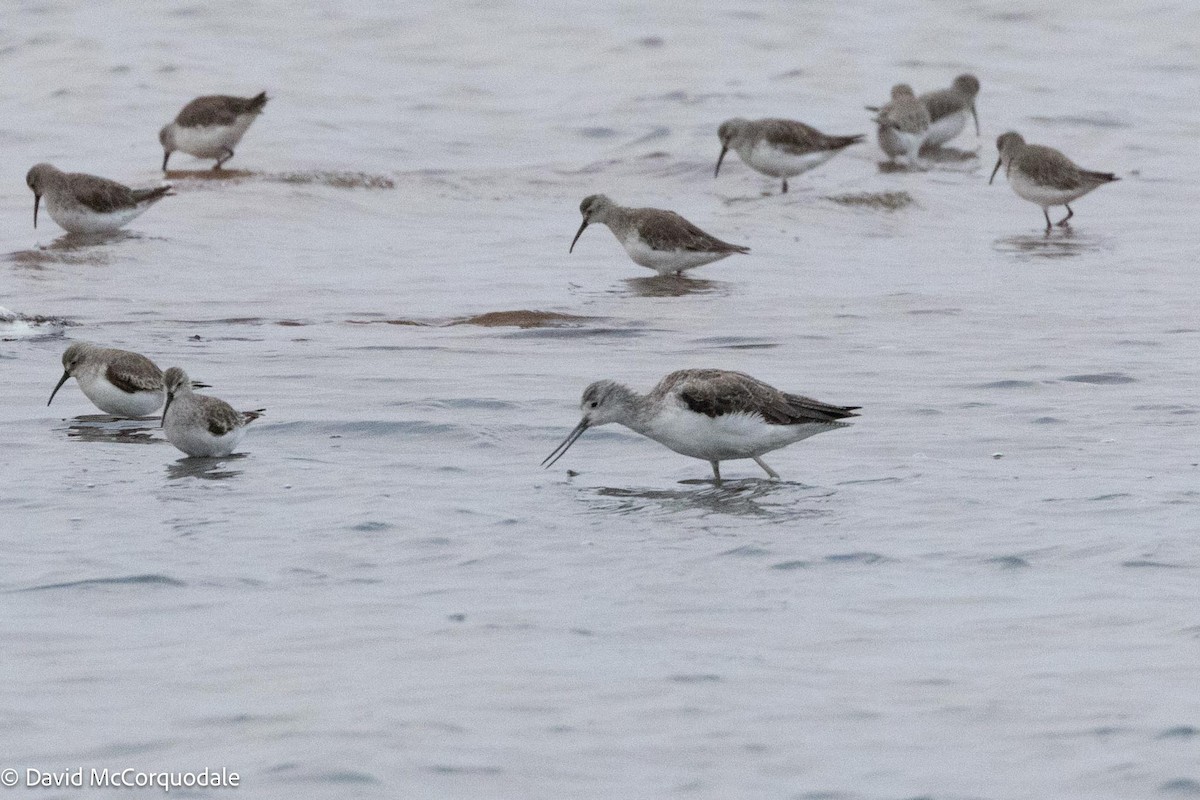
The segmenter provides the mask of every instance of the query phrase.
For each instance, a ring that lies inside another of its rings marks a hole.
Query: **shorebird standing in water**
[[[45,196],[47,212],[58,225],[70,233],[91,234],[113,232],[141,214],[164,196],[168,196],[172,187],[168,185],[147,189],[133,189],[111,180],[82,173],[64,173],[48,163],[39,163],[27,172],[26,183],[35,194],[34,225],[36,229],[40,201]]]
[[[827,135],[803,123],[791,120],[770,118],[755,120],[735,118],[721,123],[718,133],[722,146],[714,174],[718,175],[723,160],[729,149],[735,150],[743,162],[758,172],[769,176],[782,178],[782,193],[788,193],[788,179],[821,165],[850,145],[862,140],[864,135],[838,136]]]
[[[989,180],[990,185],[1003,164],[1011,187],[1017,195],[1042,207],[1046,223],[1046,231],[1050,233],[1052,226],[1048,213],[1048,206],[1066,206],[1067,216],[1055,224],[1065,228],[1073,214],[1070,203],[1104,184],[1119,180],[1114,174],[1090,171],[1080,168],[1058,150],[1049,147],[1027,144],[1018,133],[1010,131],[997,138],[998,160]]]
[[[98,346],[87,342],[73,342],[62,355],[64,373],[47,401],[49,406],[57,392],[69,378],[74,377],[85,395],[97,408],[113,416],[133,418],[149,416],[164,403],[163,372],[148,358],[135,352]]]
[[[586,388],[582,398],[583,418],[560,445],[541,463],[547,468],[557,461],[588,428],[616,422],[656,441],[678,453],[710,462],[716,482],[720,485],[719,461],[752,458],[772,479],[780,476],[761,459],[761,455],[822,432],[848,426],[839,420],[856,416],[857,407],[836,406],[780,391],[744,373],[712,369],[688,369],[669,373],[650,393],[643,395],[610,380],[597,381]]]
[[[260,113],[268,100],[266,93],[262,92],[252,98],[218,95],[198,97],[185,105],[174,120],[160,130],[159,139],[164,149],[163,171],[167,171],[167,164],[172,151],[179,150],[201,159],[216,158],[213,170],[220,170],[223,164],[234,156],[234,148]]]
[[[570,253],[588,224],[599,223],[607,225],[635,263],[656,271],[661,275],[680,274],[687,270],[717,261],[736,253],[749,253],[749,248],[724,242],[703,231],[675,212],[651,208],[628,208],[616,204],[606,196],[598,194],[585,197],[580,206],[583,221],[569,248]]]
[[[229,455],[244,437],[246,425],[260,417],[264,410],[237,412],[226,402],[214,397],[194,393],[191,381],[180,367],[172,367],[165,372],[164,380],[167,397],[162,419],[162,423],[167,440],[190,457],[221,457]]]
[[[898,84],[891,89],[891,101],[880,109],[874,121],[878,124],[877,137],[882,150],[892,159],[899,157],[913,166],[927,136],[931,122],[930,112],[916,97],[911,87],[906,84]]]

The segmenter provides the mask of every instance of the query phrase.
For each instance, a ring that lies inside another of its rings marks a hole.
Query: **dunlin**
[[[656,271],[661,275],[680,274],[687,270],[717,261],[736,253],[748,253],[749,248],[724,242],[703,231],[675,212],[650,208],[629,208],[618,205],[604,195],[592,195],[585,198],[580,205],[583,221],[569,248],[570,253],[584,230],[593,222],[607,225],[635,263]]]
[[[719,461],[752,458],[772,479],[780,476],[759,456],[821,432],[847,426],[837,420],[855,416],[856,407],[837,406],[780,391],[746,374],[716,369],[690,369],[669,373],[649,394],[642,395],[618,383],[606,379],[589,385],[582,395],[582,420],[542,463],[546,468],[555,463],[588,428],[616,422],[656,441],[678,453],[710,462],[717,484],[721,481]]]
[[[165,172],[171,152],[178,150],[203,159],[217,159],[213,170],[219,170],[223,164],[234,156],[234,148],[269,100],[264,91],[253,97],[247,98],[219,95],[198,97],[187,104],[172,122],[160,129],[159,139],[164,149],[162,168]]]
[[[57,392],[69,378],[74,377],[85,395],[97,408],[113,416],[134,418],[149,416],[164,403],[163,372],[148,358],[135,352],[98,346],[87,342],[73,342],[62,355],[63,375],[53,390],[47,405],[49,406]]]
[[[39,163],[28,171],[26,181],[35,196],[34,225],[36,229],[40,200],[45,196],[48,213],[57,224],[69,232],[87,234],[112,232],[134,219],[163,197],[170,194],[171,186],[166,185],[148,189],[133,189],[108,179],[81,173],[64,173],[48,163]]]
[[[261,416],[264,410],[237,412],[226,402],[214,397],[194,393],[191,381],[180,367],[172,367],[165,372],[164,379],[167,396],[162,422],[167,440],[190,457],[220,457],[229,455],[244,437],[246,425]]]
[[[735,118],[721,123],[718,132],[722,147],[713,177],[717,176],[726,153],[731,149],[737,152],[742,161],[753,169],[768,176],[782,178],[782,193],[788,192],[788,179],[821,165],[850,145],[862,140],[864,135],[836,136],[827,135],[803,123],[791,120],[770,118],[754,120]]]
[[[968,114],[974,119],[976,135],[980,134],[979,123],[975,105],[975,100],[980,89],[979,80],[972,74],[962,74],[955,78],[950,88],[924,93],[918,98],[930,114],[931,122],[924,145],[937,148],[960,134],[965,127]]]
[[[990,185],[1001,166],[1005,166],[1010,185],[1019,196],[1042,207],[1048,233],[1052,227],[1047,207],[1061,205],[1066,207],[1068,213],[1057,225],[1066,226],[1073,213],[1069,203],[1107,183],[1119,180],[1114,174],[1083,170],[1059,151],[1049,147],[1027,144],[1018,133],[1010,131],[997,138],[998,160],[989,180]]]
[[[891,101],[880,109],[874,121],[878,124],[877,136],[881,149],[892,159],[899,158],[915,165],[917,156],[927,136],[931,122],[929,111],[916,97],[911,87],[906,84],[898,84],[891,89]]]

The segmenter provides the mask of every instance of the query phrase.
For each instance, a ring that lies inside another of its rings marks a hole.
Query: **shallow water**
[[[1196,8],[870,2],[858,4],[747,3],[684,15],[671,3],[613,7],[499,3],[443,9],[309,3],[19,4],[4,36],[3,282],[0,321],[3,572],[0,768],[236,769],[250,797],[438,797],[1147,798],[1199,794],[1197,398],[1196,191],[1194,96],[1200,79]],[[752,463],[726,464],[727,485],[714,488],[705,466],[620,429],[592,430],[548,473],[537,465],[577,420],[579,392],[601,376],[643,388],[684,366],[730,367],[827,401],[865,407],[855,425],[769,456],[784,481],[766,483]],[[791,116],[833,133],[869,132],[867,111],[899,80],[935,89],[969,68],[981,77],[981,140],[969,130],[953,144],[979,157],[931,159],[924,171],[887,170],[874,143],[854,147],[777,195],[778,185],[729,157],[715,181],[716,125],[728,116]],[[65,239],[47,218],[35,232],[23,173],[38,160],[148,186],[160,180],[156,130],[196,93],[263,90],[273,98],[219,181],[184,154],[174,156],[176,193],[105,242]],[[46,408],[68,339],[132,348],[188,372],[239,408],[267,407],[235,459],[183,461],[152,423],[102,420],[71,381]],[[632,264],[603,227],[590,228],[568,256],[582,197],[600,190],[627,204],[667,207],[752,252],[665,281]],[[988,179],[997,135],[1009,127],[1123,179],[1077,202],[1073,229],[1044,236],[1040,210]]]

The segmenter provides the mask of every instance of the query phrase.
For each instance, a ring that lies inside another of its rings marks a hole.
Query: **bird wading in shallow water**
[[[1017,195],[1042,207],[1048,233],[1053,228],[1047,208],[1061,205],[1066,207],[1067,215],[1056,224],[1065,228],[1073,214],[1070,203],[1102,185],[1119,180],[1114,174],[1090,171],[1080,168],[1058,150],[1049,147],[1028,144],[1018,133],[1009,131],[997,138],[998,160],[989,180],[990,185],[999,169],[1004,165],[1009,184]]]
[[[724,121],[719,127],[718,133],[722,147],[713,177],[718,176],[724,156],[731,149],[738,153],[741,160],[753,169],[765,175],[782,178],[782,193],[788,193],[788,178],[801,174],[824,163],[847,147],[862,140],[864,135],[836,136],[827,135],[801,122],[783,119],[768,119],[751,120],[736,118]]]
[[[229,455],[244,437],[246,425],[263,415],[264,409],[244,412],[235,411],[228,403],[217,398],[194,393],[191,381],[180,367],[172,367],[163,375],[167,396],[162,418],[162,424],[167,440],[190,457],[221,457]]]
[[[825,431],[848,426],[839,420],[856,416],[857,407],[838,406],[780,391],[744,373],[712,369],[687,369],[668,374],[649,394],[640,394],[619,383],[604,379],[588,386],[582,395],[582,420],[542,463],[545,468],[555,463],[588,428],[611,423],[619,423],[683,455],[710,462],[716,483],[721,484],[720,461],[752,458],[772,479],[780,476],[761,459],[761,455]]]
[[[874,121],[878,125],[877,136],[881,148],[890,159],[900,158],[910,165],[915,165],[918,154],[926,139],[931,123],[929,111],[916,97],[911,87],[906,84],[898,84],[891,89],[891,101],[880,109]]]
[[[39,163],[27,172],[26,182],[35,195],[34,224],[36,229],[40,202],[45,197],[47,212],[58,225],[70,233],[85,234],[112,233],[141,214],[163,197],[171,194],[171,186],[167,185],[146,189],[132,189],[122,184],[100,177],[82,173],[64,173],[48,163]]]
[[[178,150],[203,159],[216,159],[213,171],[220,170],[224,163],[234,156],[234,149],[249,127],[261,112],[268,100],[266,93],[262,92],[250,98],[219,95],[198,97],[187,104],[173,121],[160,130],[159,138],[164,150],[162,169],[165,173],[171,153]]]
[[[749,253],[749,248],[724,242],[703,231],[675,212],[650,208],[628,208],[616,204],[606,196],[597,194],[586,197],[580,205],[583,221],[569,248],[570,253],[585,229],[594,222],[607,225],[635,263],[654,270],[661,275],[680,274],[687,270],[723,259],[731,255]]]
[[[149,416],[163,404],[165,395],[162,371],[148,358],[135,352],[98,346],[87,342],[74,342],[64,352],[62,358],[64,372],[47,402],[48,407],[57,393],[69,378],[74,377],[86,397],[98,408],[108,414],[119,417],[135,418]]]

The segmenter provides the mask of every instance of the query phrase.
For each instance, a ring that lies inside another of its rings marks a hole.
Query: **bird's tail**
[[[835,136],[829,136],[833,148],[840,149],[863,141],[866,136],[862,134],[857,135]]]
[[[264,91],[250,99],[250,103],[247,109],[247,113],[260,113],[269,99],[265,91]]]
[[[259,409],[250,411],[245,411],[241,412],[245,422],[247,424],[256,420],[264,415],[266,410],[264,407],[263,409]]]
[[[1083,171],[1084,176],[1093,181],[1100,183],[1113,182],[1121,179],[1112,173],[1105,173],[1090,171]]]
[[[152,202],[167,196],[173,195],[171,184],[165,184],[161,186],[147,189],[134,190],[133,194],[135,201],[139,203],[146,202]]]

